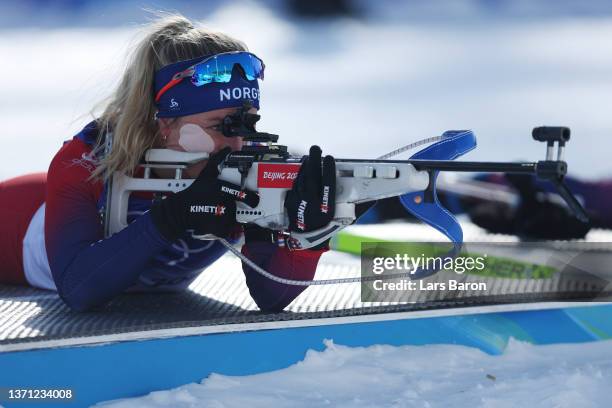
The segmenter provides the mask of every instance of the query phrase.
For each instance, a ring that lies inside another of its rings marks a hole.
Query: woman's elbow
[[[300,287],[277,284],[276,282],[269,285],[257,288],[249,287],[249,291],[253,300],[261,311],[267,313],[278,313],[283,311],[306,287]]]
[[[62,273],[55,273],[53,276],[59,296],[70,309],[75,312],[86,312],[103,305],[109,301],[115,292],[103,287],[98,283],[91,279],[87,279],[83,276],[77,274],[78,270],[72,268],[70,269],[64,269]]]
[[[279,313],[283,311],[284,309],[290,302],[285,303],[285,302],[281,303],[271,304],[261,302],[257,302],[257,300],[255,300],[256,303],[261,312],[268,313]]]

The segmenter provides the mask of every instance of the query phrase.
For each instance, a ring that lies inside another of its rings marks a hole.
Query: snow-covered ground
[[[292,407],[432,407],[556,407],[560,408],[609,407],[612,384],[612,341],[581,344],[564,344],[540,346],[511,341],[502,356],[492,356],[473,348],[451,345],[408,346],[398,347],[379,345],[363,348],[352,348],[334,344],[328,340],[324,352],[309,351],[303,361],[285,369],[257,375],[235,377],[213,374],[198,384],[189,384],[172,390],[154,392],[144,397],[95,405],[110,408],[171,407],[175,408],[220,407]]]
[[[360,20],[345,19],[295,24],[273,10],[254,2],[230,2],[201,17],[207,25],[229,32],[246,41],[251,49],[265,60],[267,69],[262,89],[261,129],[281,134],[281,141],[296,151],[305,151],[313,142],[338,157],[374,157],[410,141],[442,133],[445,129],[472,128],[479,138],[479,148],[465,157],[477,160],[541,159],[545,148],[531,140],[530,129],[541,124],[571,126],[574,135],[566,155],[572,173],[589,177],[612,175],[612,164],[608,159],[612,129],[610,112],[612,89],[612,17],[496,18],[466,17],[471,7],[451,9],[463,18],[435,20],[431,13],[419,20],[418,8],[403,8],[393,15],[387,1],[375,18]],[[134,25],[114,27],[14,28],[0,30],[0,90],[0,118],[3,146],[0,150],[0,180],[31,171],[44,171],[62,141],[68,139],[86,123],[93,104],[106,96],[119,77],[127,46],[134,41],[136,30]]]

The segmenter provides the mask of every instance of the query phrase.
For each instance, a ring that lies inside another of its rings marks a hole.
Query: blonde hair
[[[155,72],[166,65],[207,55],[233,51],[246,51],[247,47],[244,43],[223,33],[196,26],[189,20],[180,14],[158,15],[157,19],[147,26],[144,37],[131,53],[124,73],[117,88],[109,98],[101,116],[96,121],[101,130],[96,148],[98,152],[103,149],[103,135],[112,130],[113,138],[112,147],[107,155],[102,158],[92,177],[106,179],[117,170],[132,175],[136,169],[145,151],[153,147],[160,134],[155,118],[156,108],[154,102],[154,80]]]

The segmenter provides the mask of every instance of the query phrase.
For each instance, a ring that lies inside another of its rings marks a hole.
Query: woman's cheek
[[[215,143],[212,137],[199,126],[194,124],[184,124],[179,130],[179,136],[178,143],[185,152],[201,152],[210,153],[215,150]]]
[[[189,152],[204,152],[212,154],[216,153],[226,147],[230,147],[232,151],[237,151],[241,149],[243,142],[242,137],[233,137],[229,138],[222,135],[213,134],[209,134],[199,126],[191,124],[186,124],[180,128],[177,143],[181,150]],[[187,178],[196,178],[205,166],[208,160],[187,167],[184,172]]]

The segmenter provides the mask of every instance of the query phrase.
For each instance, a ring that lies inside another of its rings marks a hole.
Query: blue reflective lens
[[[247,80],[262,79],[265,66],[261,60],[252,53],[244,52],[230,52],[215,55],[194,65],[193,69],[194,71],[190,81],[196,86],[200,86],[214,82],[221,83],[225,83],[230,82],[233,68],[235,64],[239,64],[242,68],[246,76]]]

